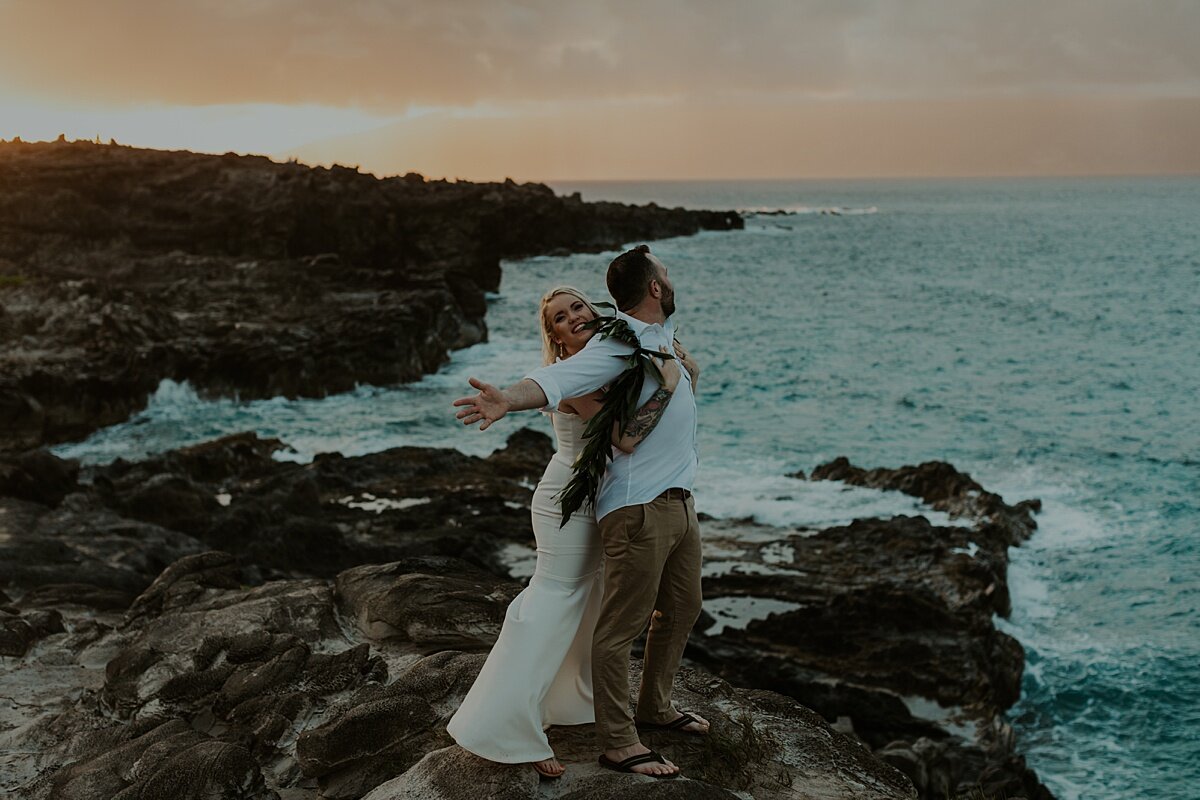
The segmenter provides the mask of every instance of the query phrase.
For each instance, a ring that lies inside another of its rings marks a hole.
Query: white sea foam
[[[705,538],[704,547],[704,554],[706,558],[726,560],[733,559],[740,559],[744,557],[745,549],[737,542],[732,542],[722,539],[714,539],[710,536]]]
[[[751,621],[765,619],[774,613],[783,613],[801,608],[802,604],[770,598],[754,597],[719,597],[704,600],[704,609],[716,619],[717,624],[704,633],[708,635],[716,635],[727,629],[744,629]]]
[[[734,575],[796,576],[797,571],[753,562],[730,560],[706,560],[702,568],[702,576],[712,578]]]
[[[1034,536],[1019,547],[1010,549],[1007,577],[1014,610],[1009,620],[996,618],[997,627],[1043,655],[1056,653],[1074,659],[1087,658],[1088,652],[1101,659],[1110,657],[1112,649],[1124,647],[1123,641],[1107,641],[1097,636],[1100,632],[1071,610],[1079,604],[1063,595],[1074,587],[1058,573],[1065,554],[1081,548],[1089,549],[1099,542],[1113,539],[1119,532],[1116,516],[1106,514],[1089,495],[1086,476],[1073,476],[1083,487],[1060,475],[1046,475],[1033,466],[1021,465],[995,475],[982,477],[980,481],[1009,499],[1040,497],[1043,510],[1037,515],[1038,529]],[[1040,680],[1037,662],[1029,662],[1026,670],[1035,681]]]
[[[697,477],[696,508],[715,517],[735,519],[749,518],[763,524],[784,527],[823,528],[848,524],[858,518],[889,518],[896,515],[925,516],[933,525],[954,525],[963,523],[929,507],[916,498],[896,491],[883,491],[828,481],[809,481],[787,477],[787,472],[794,470],[779,462],[760,460],[752,462],[703,463]]]
[[[397,446],[454,447],[471,455],[486,456],[503,445],[507,434],[523,426],[549,433],[549,424],[539,415],[524,415],[494,431],[483,432],[454,423],[452,400],[469,392],[468,377],[476,374],[503,385],[517,380],[538,357],[535,341],[530,355],[528,340],[519,344],[500,339],[458,352],[446,368],[415,383],[393,387],[360,386],[348,392],[323,398],[273,398],[244,402],[228,399],[203,400],[189,383],[165,379],[148,399],[147,407],[123,423],[97,431],[83,441],[58,445],[51,449],[59,457],[80,459],[85,464],[106,464],[119,457],[134,459],[248,430],[284,441],[289,447],[274,454],[275,460],[308,463],[319,453],[336,452],[352,458]]]
[[[1027,463],[988,477],[980,482],[1012,502],[1027,498],[1039,498],[1044,506],[1037,515],[1038,532],[1026,546],[1036,550],[1057,549],[1092,544],[1095,540],[1113,536],[1114,528],[1113,515],[1104,513],[1086,489],[1073,484],[1087,485],[1092,479],[1086,475],[1076,475],[1070,482],[1060,475],[1049,475]]]
[[[914,717],[938,723],[950,733],[960,736],[969,741],[974,741],[978,733],[978,724],[969,718],[964,710],[960,707],[944,707],[935,700],[913,695],[900,697]]]
[[[379,514],[386,510],[400,510],[428,503],[432,500],[428,497],[412,498],[382,498],[363,492],[360,500],[356,500],[354,494],[338,499],[339,503],[346,506],[372,512]]]
[[[761,549],[760,555],[763,561],[768,564],[787,565],[793,564],[795,559],[795,547],[785,542],[774,542]]]

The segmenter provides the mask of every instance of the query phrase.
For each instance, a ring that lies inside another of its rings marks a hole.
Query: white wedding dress
[[[554,411],[551,416],[558,447],[535,490],[531,503],[532,523],[537,546],[536,568],[528,586],[509,604],[502,630],[478,677],[447,726],[447,731],[462,748],[489,760],[505,763],[534,762],[554,756],[544,731],[549,725],[574,725],[594,722],[591,670],[591,642],[603,595],[603,551],[592,506],[584,505],[560,530],[561,508],[554,498],[573,476],[572,464],[583,445],[584,421],[577,415]]]

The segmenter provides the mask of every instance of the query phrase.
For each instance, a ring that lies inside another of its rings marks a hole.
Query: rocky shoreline
[[[186,380],[207,396],[319,396],[351,390],[358,383],[385,385],[414,380],[444,364],[450,350],[486,340],[485,293],[499,288],[500,260],[540,254],[611,249],[626,243],[744,226],[739,214],[581,201],[579,195],[561,197],[542,184],[429,181],[417,174],[380,179],[348,167],[316,168],[259,157],[158,151],[86,142],[29,143],[0,141],[0,453],[75,439],[135,414],[163,379]]]
[[[743,628],[722,630],[718,636],[695,636],[687,655],[735,684],[765,688],[790,695],[868,745],[882,759],[906,773],[923,798],[952,798],[974,790],[982,797],[1052,798],[1017,751],[1013,730],[1003,715],[1019,698],[1025,655],[1019,642],[994,627],[994,615],[1007,617],[1012,609],[1006,579],[1009,549],[1033,535],[1039,500],[1009,504],[948,464],[935,462],[896,469],[862,470],[841,458],[813,470],[809,480],[828,480],[913,495],[959,524],[936,526],[923,516],[854,520],[851,524],[818,530],[773,528],[749,523],[718,522],[705,536],[709,551],[704,588],[706,598],[747,598],[766,605],[770,613],[756,615]]]
[[[540,785],[531,769],[486,763],[455,747],[443,730],[499,631],[505,608],[522,585],[505,576],[502,565],[514,546],[527,547],[532,536],[527,509],[532,487],[552,452],[547,436],[522,430],[486,460],[443,449],[398,448],[352,459],[326,454],[305,465],[270,458],[284,444],[243,433],[139,462],[84,468],[39,451],[4,459],[0,499],[0,759],[6,790],[21,798],[237,798],[564,797],[747,797],[912,798],[909,779],[790,697],[761,689],[737,688],[707,670],[689,666],[680,677],[680,700],[714,720],[714,736],[704,739],[655,734],[652,742],[683,766],[690,779],[663,788],[649,779],[606,772],[595,765],[591,725],[555,730],[551,741],[572,770],[562,781]]]
[[[552,744],[571,769],[561,781],[539,784],[532,770],[483,762],[453,745],[443,727],[473,679],[531,562],[528,498],[552,450],[546,436],[525,430],[486,459],[447,449],[401,447],[354,458],[324,453],[305,465],[274,458],[287,444],[245,432],[133,462],[83,467],[44,448],[129,417],[164,378],[187,380],[209,396],[325,395],[366,383],[399,383],[439,368],[451,350],[486,338],[484,293],[497,288],[502,257],[616,247],[624,242],[742,226],[738,215],[584,202],[535,185],[430,182],[414,175],[381,180],[349,169],[318,170],[256,158],[157,152],[79,142],[38,145],[0,142],[0,589],[0,791],[28,799],[345,798],[887,798],[1053,800],[1020,756],[1003,714],[1019,696],[1024,651],[992,621],[1008,614],[1007,551],[1033,534],[1037,500],[1010,505],[946,463],[864,471],[841,459],[792,477],[906,492],[953,519],[943,526],[917,515],[863,520],[822,530],[772,528],[744,520],[704,520],[706,613],[693,636],[678,687],[682,702],[715,722],[709,739],[654,734],[651,743],[682,765],[688,780],[664,783],[602,771],[595,763],[590,725],[552,731]]]
[[[554,744],[574,775],[566,784],[539,786],[528,772],[483,763],[455,747],[442,730],[498,632],[506,606],[522,585],[507,574],[515,551],[529,551],[528,497],[552,450],[546,436],[522,429],[488,459],[447,449],[397,448],[357,458],[324,453],[306,465],[271,458],[285,443],[241,433],[140,461],[83,468],[39,450],[0,459],[0,765],[9,777],[4,788],[23,798],[202,796],[220,790],[245,798],[475,797],[481,781],[503,797],[613,797],[659,792],[594,766],[589,725],[555,732]],[[690,779],[680,797],[1051,798],[1017,753],[1003,712],[1017,697],[1023,662],[1021,645],[994,628],[992,614],[1007,613],[1006,550],[1032,533],[1036,501],[1008,505],[945,463],[867,472],[839,460],[814,471],[813,477],[912,493],[962,521],[962,526],[932,526],[923,516],[865,520],[820,531],[775,529],[747,522],[706,520],[705,616],[690,644],[680,690],[687,703],[717,721],[712,743],[661,737],[653,742],[684,766]]]

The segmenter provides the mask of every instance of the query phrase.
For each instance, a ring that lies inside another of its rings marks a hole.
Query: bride
[[[565,770],[552,751],[544,730],[551,725],[575,725],[594,722],[591,670],[591,642],[603,594],[603,552],[593,508],[585,504],[560,528],[561,508],[554,498],[572,478],[575,457],[582,449],[585,424],[601,408],[601,393],[565,400],[550,414],[558,447],[534,492],[531,505],[532,522],[537,548],[536,567],[528,585],[509,605],[500,635],[473,685],[446,730],[461,747],[481,757],[501,763],[530,763],[541,776],[558,779]],[[581,326],[599,315],[595,308],[579,290],[561,285],[544,294],[537,311],[542,335],[544,364],[567,358],[583,349],[593,332]],[[666,390],[674,392],[681,375],[674,359],[660,360]],[[613,432],[613,445],[630,453],[654,426],[634,436]]]

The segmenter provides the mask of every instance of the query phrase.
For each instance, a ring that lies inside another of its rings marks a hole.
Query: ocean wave
[[[819,206],[793,205],[780,207],[755,207],[741,208],[737,211],[743,215],[760,216],[825,215],[830,216],[854,216],[869,215],[879,213],[878,207],[874,206],[865,207]]]
[[[1194,678],[1199,649],[1195,637],[1182,629],[1167,636],[1154,615],[1170,615],[1187,600],[1196,551],[1181,554],[1167,575],[1146,551],[1136,547],[1146,536],[1145,519],[1104,496],[1095,474],[1050,474],[1032,465],[1018,465],[982,482],[1006,496],[1039,496],[1043,504],[1037,533],[1019,548],[1011,549],[1008,578],[1013,605],[1011,620],[997,620],[997,627],[1022,643],[1027,653],[1021,698],[1009,713],[1028,761],[1058,798],[1069,800],[1146,796],[1141,790],[1146,785],[1167,785],[1192,768],[1192,753],[1187,741],[1200,726],[1200,700]],[[1159,788],[1155,797],[1184,797]],[[1155,776],[1145,765],[1158,764],[1164,772]]]
[[[821,481],[812,482],[786,476],[793,469],[780,461],[762,459],[751,462],[702,463],[696,479],[696,509],[719,519],[750,519],[763,525],[817,529],[847,525],[858,518],[888,518],[899,515],[924,516],[934,525],[956,525],[949,516],[926,505],[916,498],[901,493],[851,486],[839,482]]]

